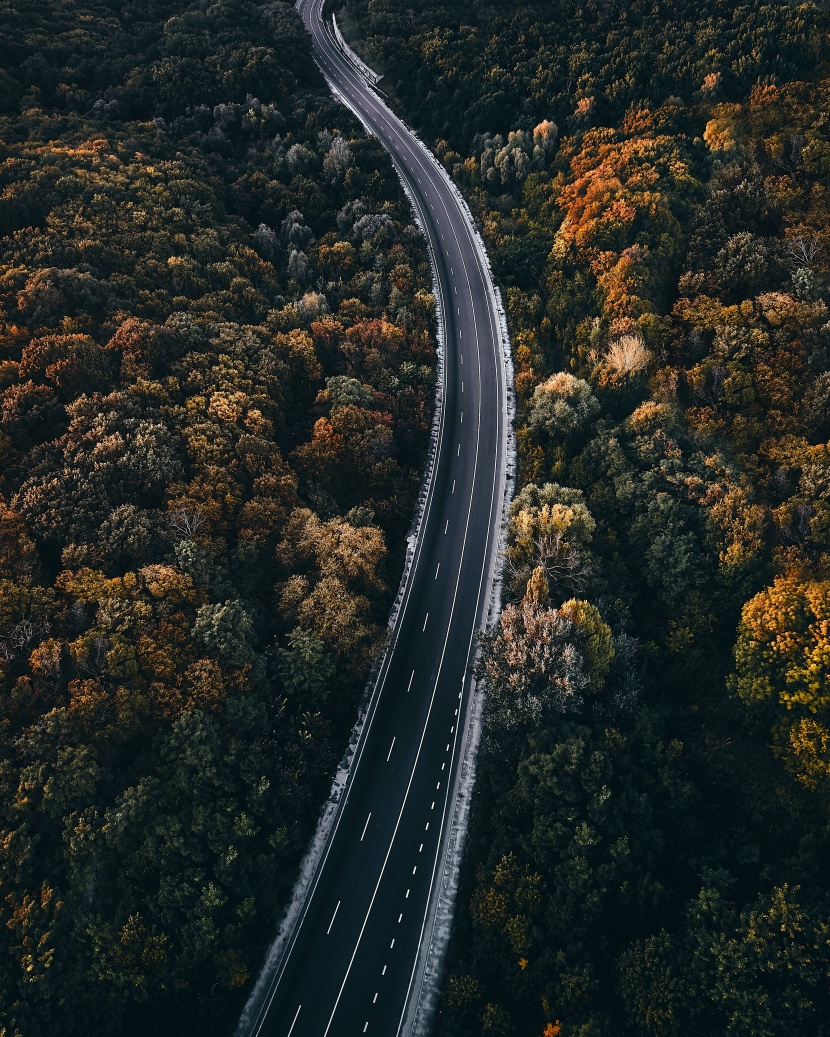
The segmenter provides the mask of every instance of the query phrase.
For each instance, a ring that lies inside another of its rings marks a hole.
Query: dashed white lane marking
[[[412,873],[414,876],[417,870],[417,865],[413,867],[413,869]]]
[[[446,520],[445,529],[445,534],[443,535],[446,535],[448,530],[448,519]]]
[[[366,1021],[364,1025],[363,1031],[364,1033],[367,1031],[368,1027],[368,1021]]]
[[[327,931],[326,936],[330,934],[335,919],[341,902],[339,900],[336,906],[330,923]]]
[[[360,838],[360,842],[362,842],[365,836],[371,816],[371,811],[366,820],[362,834]]]
[[[445,753],[447,751],[449,751],[450,746],[448,743],[445,749]]]
[[[459,442],[457,452],[457,456],[460,456],[460,444]]]
[[[422,631],[423,633],[426,629],[427,623],[428,621],[429,613],[427,613],[425,619],[423,629],[422,627]]]
[[[395,939],[393,938],[390,945],[390,949],[393,949],[395,944]]]
[[[454,276],[454,270],[451,270],[451,272]],[[439,784],[437,787],[441,788],[440,787],[440,781]],[[434,210],[434,205],[432,207]],[[407,896],[408,894],[409,890],[408,892],[407,890]],[[319,21],[319,17],[318,15],[318,19]],[[419,180],[420,182],[420,178],[418,178]],[[457,287],[456,290],[457,292]]]
[[[290,1028],[288,1032],[288,1037],[290,1037],[293,1031],[297,1021],[298,1016],[299,1016],[302,1005],[299,1005],[296,1012]]]
[[[457,312],[460,317],[460,307],[457,307]]]
[[[440,569],[440,562],[439,562],[437,567],[436,572],[434,579],[437,580],[439,571]]]
[[[439,790],[440,790],[440,781],[439,781],[436,786],[436,791]]]
[[[464,383],[462,379],[461,386],[461,391],[463,394],[464,390]]]
[[[463,336],[463,332],[460,328],[459,330],[459,338],[462,338]]]
[[[425,831],[428,831],[429,827],[429,822],[427,822],[425,826]]]
[[[389,761],[395,743],[396,737],[397,736],[393,736],[392,743],[391,743],[389,752],[387,756],[387,762]]]
[[[373,1004],[376,1003],[378,997],[378,993],[376,992],[374,995],[373,1002],[372,1002]]]
[[[453,483],[452,490],[451,492],[454,493],[455,489],[456,482],[454,479]]]
[[[454,726],[456,725],[452,725],[451,727],[450,734],[453,734],[454,732]]]
[[[463,354],[460,354],[461,359],[461,363],[463,366],[464,362]]]
[[[384,965],[382,971],[382,976],[385,975],[387,969],[387,965]]]
[[[419,847],[419,852],[420,854],[423,850],[423,843],[421,843]]]
[[[441,767],[442,772],[444,771],[445,767],[445,763],[442,763],[442,769]]]
[[[407,889],[405,899],[408,899],[410,894],[410,889]]]
[[[464,424],[463,423],[463,412],[462,410],[460,417],[460,423]]]
[[[431,810],[434,810],[435,806],[435,801],[433,801],[431,805]]]
[[[415,670],[414,672],[414,668],[410,677],[409,682],[407,689],[407,694],[410,690],[414,677]]]

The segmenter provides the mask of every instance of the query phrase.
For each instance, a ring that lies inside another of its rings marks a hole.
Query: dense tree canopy
[[[829,1033],[828,654],[828,465],[830,400],[827,22],[820,5],[718,3],[425,2],[348,0],[339,5],[346,34],[385,76],[381,84],[433,143],[481,222],[508,305],[516,372],[520,485],[511,514],[505,561],[509,599],[496,631],[484,640],[480,676],[488,696],[484,748],[467,866],[438,1032],[557,1037],[820,1034]]]
[[[7,0],[0,43],[0,886],[0,1033],[30,1036],[64,1034],[228,1033],[261,962],[346,737],[394,593],[423,464],[434,397],[433,307],[425,247],[389,162],[322,86],[299,19],[285,0],[24,3]]]

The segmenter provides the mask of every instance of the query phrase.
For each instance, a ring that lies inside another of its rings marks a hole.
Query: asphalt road
[[[485,265],[445,175],[341,53],[321,19],[322,0],[300,0],[298,9],[312,35],[315,58],[334,92],[358,113],[364,124],[385,145],[416,203],[433,249],[445,327],[444,400],[436,462],[413,566],[388,655],[333,834],[289,950],[275,974],[250,1033],[259,1037],[350,1037],[367,1033],[392,1037],[402,1031],[404,1009],[419,981],[416,966],[451,810],[453,783],[463,746],[475,635],[485,621],[496,553],[504,489],[507,409],[504,367],[500,356],[496,306]]]

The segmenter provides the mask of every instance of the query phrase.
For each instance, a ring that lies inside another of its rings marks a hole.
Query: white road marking
[[[463,394],[464,390],[464,383],[462,379],[461,386],[461,391]]]
[[[382,972],[382,976],[386,974],[385,973],[387,969],[387,965],[384,965]]]
[[[442,769],[441,767],[442,772],[444,771],[445,767],[445,763],[442,763]]]
[[[399,925],[402,919],[402,913],[400,913],[399,916],[398,921],[398,923]]]
[[[368,1021],[366,1021],[364,1025],[363,1031],[364,1033],[367,1031],[368,1027]]]
[[[435,580],[437,580],[439,571],[440,569],[440,562],[439,562],[437,567],[436,572],[434,579]]]
[[[454,733],[454,729],[455,725],[453,725],[452,724],[450,733],[452,734]]]
[[[397,736],[393,736],[392,743],[391,743],[389,752],[387,756],[387,762],[389,761],[395,743],[396,737]]]
[[[449,743],[448,743],[445,749],[445,752],[449,751],[450,746]]]
[[[407,889],[405,899],[408,899],[410,894],[410,889]]]
[[[419,847],[419,852],[420,854],[423,850],[423,843],[421,843]]]
[[[329,935],[335,919],[341,902],[339,900],[336,906],[330,923],[327,931],[326,935]]]
[[[407,689],[407,693],[410,691],[414,676],[415,671],[413,669],[409,682]]]
[[[429,822],[427,822],[425,826],[425,831],[428,831],[429,827]]]
[[[296,1012],[290,1028],[288,1032],[288,1037],[290,1037],[293,1031],[302,1006],[299,1005]]]
[[[436,786],[436,790],[440,790],[440,781],[439,781]]]
[[[395,940],[394,938],[393,938],[390,945],[390,949],[392,949],[394,948]]]
[[[457,456],[460,456],[460,444],[459,442],[457,452]]]
[[[453,483],[452,490],[451,492],[454,493],[455,489],[456,482],[454,479]]]
[[[370,818],[371,818],[371,811],[366,820],[362,834],[360,840],[362,842],[367,830]]]
[[[424,168],[422,164],[424,162],[424,158],[418,151],[417,154],[413,142],[407,141],[403,142],[412,155],[416,158],[419,164]],[[321,16],[319,11],[316,11],[316,21],[319,25],[321,32],[323,29],[323,25]],[[491,328],[493,323],[493,316],[492,309],[488,307],[488,313],[490,320]],[[465,223],[466,236],[472,241],[471,232]],[[434,185],[428,168],[426,174],[431,184]],[[439,196],[439,200],[443,205],[446,212],[447,210],[446,202]],[[379,101],[376,106],[373,101],[373,110],[375,106],[378,108],[378,114],[380,114],[380,103]],[[326,1033],[328,1033],[333,1019],[329,1019],[329,1024],[326,1029]],[[349,69],[344,60],[343,65],[344,69]],[[479,270],[479,275],[483,278],[483,273]],[[478,457],[478,449],[476,452],[476,461]],[[361,90],[360,93],[364,94],[366,90]],[[475,322],[475,312],[472,316]],[[347,90],[347,92],[351,97],[351,92]],[[450,219],[450,224],[452,228],[452,222]],[[338,1002],[340,999],[340,995],[338,995]],[[454,276],[454,270],[451,270],[451,271]],[[363,929],[361,929],[361,934],[362,936]],[[435,208],[433,204],[432,206],[433,210]],[[494,495],[495,493],[495,484],[494,486]],[[462,264],[463,262],[463,254],[462,256]],[[468,276],[468,284],[469,282],[469,274]],[[485,571],[482,568],[482,573]],[[350,962],[349,969],[352,963]],[[359,937],[358,942],[359,944]],[[342,995],[342,988],[341,993]]]
[[[463,412],[462,410],[460,417],[460,423],[464,424],[463,423]]]
[[[378,997],[378,993],[376,992],[373,999],[373,1004],[376,1003]]]
[[[434,810],[435,806],[435,801],[433,801],[431,805],[431,810]]]
[[[417,870],[417,865],[413,867],[413,869],[412,873],[414,876]]]
[[[425,630],[427,625],[429,614],[427,612],[422,630],[423,633]]]

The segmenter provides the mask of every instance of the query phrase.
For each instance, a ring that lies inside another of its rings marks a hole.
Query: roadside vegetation
[[[103,0],[3,1],[0,43],[0,1033],[10,1037],[229,1033],[264,955],[346,740],[398,580],[426,452],[434,399],[433,301],[425,246],[386,155],[330,97],[311,61],[307,37],[288,0],[159,0],[113,4]]]
[[[386,75],[381,85],[430,141],[475,208],[509,307],[516,370],[520,479],[507,546],[508,599],[499,625],[484,641],[479,673],[488,694],[485,738],[468,855],[438,1030],[443,1037],[491,1034],[500,1037],[768,1037],[830,1034],[830,322],[830,127],[825,15],[812,3],[509,3],[347,0],[340,21],[364,57]]]

